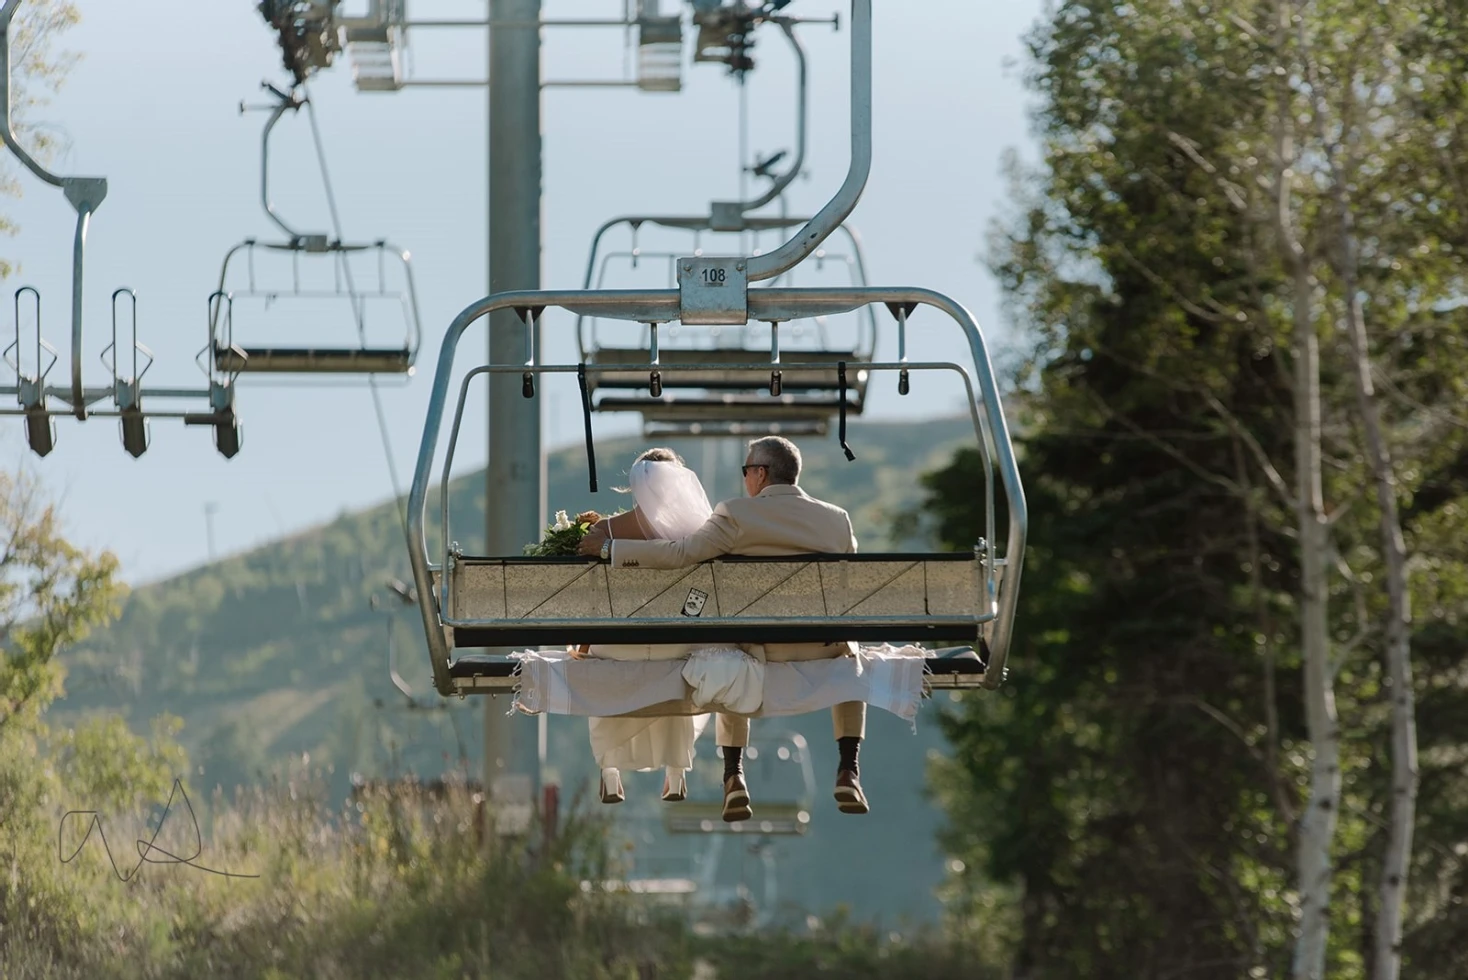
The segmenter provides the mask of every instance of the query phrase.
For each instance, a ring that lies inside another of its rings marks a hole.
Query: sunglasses
[[[752,469],[768,469],[767,464],[746,464],[741,467],[742,475],[747,476],[749,471]]]

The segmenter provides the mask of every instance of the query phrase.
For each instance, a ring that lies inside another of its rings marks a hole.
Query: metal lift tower
[[[541,0],[491,0],[488,36],[488,293],[510,290],[538,290],[541,285],[542,134],[541,129]],[[489,375],[487,497],[504,503],[486,507],[486,546],[491,554],[516,554],[525,542],[538,540],[545,518],[545,465],[541,442],[540,402],[523,399],[520,379],[508,374]],[[492,795],[497,777],[539,768],[530,765],[530,747],[515,747],[513,729],[503,709],[491,698],[484,711],[485,786]],[[512,310],[492,314],[489,331],[489,363],[499,363],[523,353],[523,333]],[[541,347],[538,324],[533,341],[536,351]]]

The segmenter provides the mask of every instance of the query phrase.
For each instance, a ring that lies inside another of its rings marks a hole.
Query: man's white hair
[[[770,483],[796,485],[802,468],[801,452],[790,440],[777,436],[767,436],[749,442],[747,459],[750,464],[767,466]]]

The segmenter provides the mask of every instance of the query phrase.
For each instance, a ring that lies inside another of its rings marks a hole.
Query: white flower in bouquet
[[[562,531],[570,529],[572,525],[566,510],[558,510],[555,514],[555,520],[552,529],[555,531]]]

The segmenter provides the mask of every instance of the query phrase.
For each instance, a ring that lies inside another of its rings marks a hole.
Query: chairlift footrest
[[[413,352],[404,348],[310,348],[217,346],[213,349],[216,369],[228,373],[271,373],[312,374],[335,373],[373,374],[407,374],[413,369]]]

